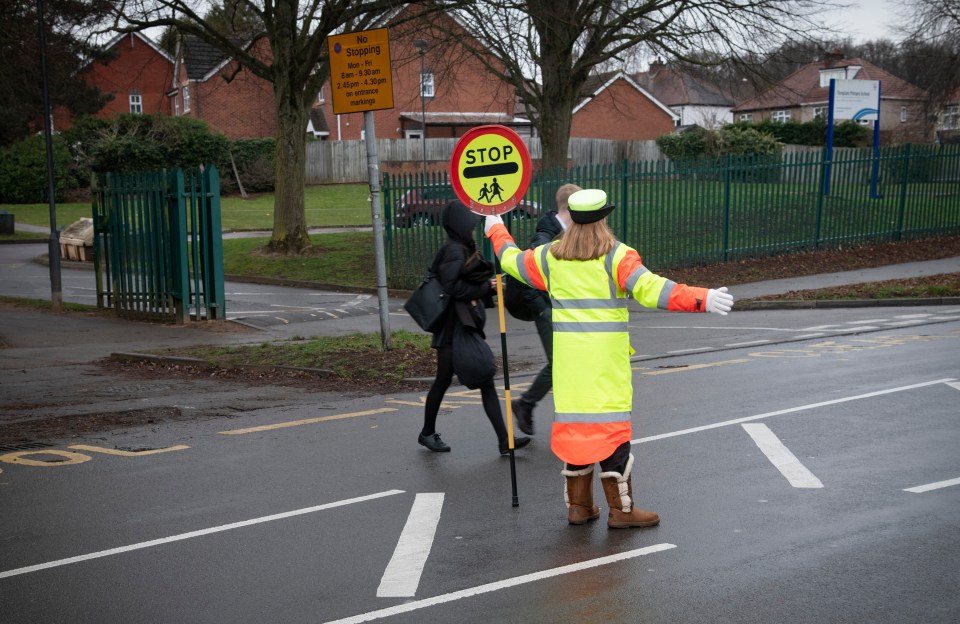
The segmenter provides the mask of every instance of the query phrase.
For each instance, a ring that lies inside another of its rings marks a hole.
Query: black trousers
[[[451,347],[441,347],[436,349],[437,353],[437,373],[434,381],[427,395],[424,414],[424,423],[421,434],[425,436],[433,435],[436,431],[436,420],[443,398],[453,379],[453,355]],[[499,397],[492,379],[489,383],[480,387],[483,409],[497,436],[498,442],[504,442],[508,439],[507,431],[502,414]]]
[[[631,447],[631,443],[627,441],[618,446],[608,458],[600,461],[600,467],[602,472],[616,472],[626,477],[624,473],[629,459]],[[583,470],[590,465],[577,465],[565,464],[568,471],[574,471]]]
[[[521,396],[519,400],[525,407],[534,408],[539,401],[543,399],[552,387],[553,335],[551,312],[549,309],[534,320],[537,331],[547,359],[547,364],[543,367],[529,387]]]

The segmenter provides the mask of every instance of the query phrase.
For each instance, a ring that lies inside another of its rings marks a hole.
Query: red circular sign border
[[[528,189],[532,175],[530,155],[525,143],[515,131],[505,126],[499,125],[485,125],[471,128],[458,140],[451,158],[450,165],[451,182],[456,196],[473,212],[483,215],[503,215],[516,207]],[[471,141],[478,135],[488,134],[497,134],[511,142],[517,149],[520,154],[523,168],[521,180],[516,192],[500,204],[492,205],[477,204],[464,190],[459,175],[459,162],[461,156]]]

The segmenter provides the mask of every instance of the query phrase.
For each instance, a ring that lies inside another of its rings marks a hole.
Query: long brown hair
[[[564,233],[560,241],[551,247],[551,253],[560,260],[589,260],[602,257],[616,246],[616,239],[606,222],[606,218],[597,222],[586,224],[573,223]]]

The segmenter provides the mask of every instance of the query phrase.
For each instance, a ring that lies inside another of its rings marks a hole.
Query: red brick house
[[[106,58],[89,62],[81,71],[84,81],[113,96],[95,116],[104,118],[113,117],[116,113],[171,114],[171,109],[167,95],[173,80],[174,58],[143,33],[128,33],[119,35],[103,47],[112,53]],[[69,128],[73,120],[67,111],[58,108],[55,114],[55,126],[59,129]]]
[[[861,58],[846,59],[838,49],[824,55],[822,60],[805,65],[775,85],[738,104],[733,110],[736,121],[758,121],[765,120],[806,122],[829,113],[829,79],[848,80],[881,80],[881,104],[880,121],[881,143],[918,141],[925,142],[931,140],[933,129],[926,112],[929,98],[925,91]]]
[[[469,128],[485,124],[500,124],[512,127],[521,135],[530,135],[530,120],[516,114],[515,88],[501,82],[483,66],[481,62],[465,53],[457,41],[470,36],[458,22],[446,13],[432,14],[430,23],[402,21],[418,9],[414,6],[408,6],[387,20],[393,77],[394,109],[374,111],[376,137],[385,139],[421,138],[425,126],[427,138],[456,138],[463,135]],[[334,115],[329,81],[324,84],[317,107],[322,114],[312,121],[314,129],[327,127],[325,134],[319,135],[326,140],[359,140],[363,135],[363,113]],[[423,98],[421,98],[421,65],[423,69]]]
[[[628,75],[621,71],[599,75],[590,79],[584,87],[588,94],[573,110],[570,133],[572,138],[594,138],[616,140],[651,140],[675,130],[679,116],[655,98]]]
[[[173,77],[168,90],[171,115],[188,116],[206,121],[211,130],[221,132],[229,138],[263,138],[275,136],[275,103],[272,85],[267,81],[239,68],[238,64],[218,49],[195,37],[185,37],[178,49]],[[249,44],[254,54],[269,58],[270,51],[266,39],[260,38]]]

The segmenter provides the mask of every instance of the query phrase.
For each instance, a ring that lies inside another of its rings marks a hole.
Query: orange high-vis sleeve
[[[617,268],[617,282],[622,288],[631,274],[638,268],[643,266],[641,258],[635,250],[629,249],[624,255]]]
[[[546,284],[543,276],[536,262],[536,255],[534,250],[525,250],[519,260],[523,262],[530,281],[535,289],[546,290]]]
[[[669,296],[667,309],[671,311],[683,311],[706,312],[706,306],[707,288],[686,286],[685,284],[676,284]]]
[[[515,242],[509,232],[503,224],[496,224],[487,234],[487,238],[491,240],[495,254],[499,257],[502,246],[508,243]]]

